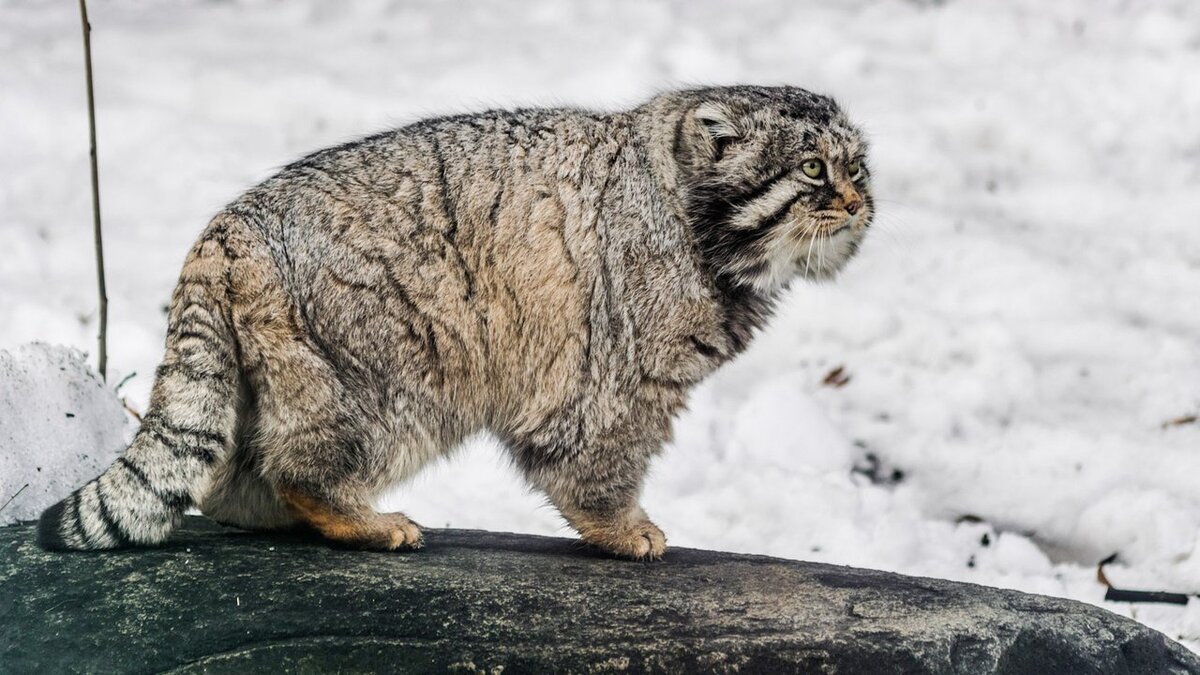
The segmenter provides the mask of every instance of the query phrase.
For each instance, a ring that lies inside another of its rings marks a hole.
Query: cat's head
[[[820,280],[833,277],[855,253],[874,215],[865,139],[832,99],[793,87],[729,87],[685,92],[673,101],[677,113],[671,147],[678,167],[677,184],[685,210],[706,258],[715,271],[735,283],[770,293],[797,277]]]

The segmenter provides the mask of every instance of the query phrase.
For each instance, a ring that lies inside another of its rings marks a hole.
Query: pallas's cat
[[[500,111],[427,120],[307,156],[232,202],[212,220],[186,258],[170,309],[164,357],[143,424],[126,452],[101,475],[43,514],[38,540],[50,549],[103,549],[163,542],[192,505],[217,521],[257,530],[305,525],[338,542],[373,549],[417,548],[423,543],[420,528],[402,513],[377,513],[372,500],[477,432],[489,431],[502,441],[531,485],[542,491],[585,541],[621,557],[658,558],[666,539],[639,505],[643,478],[692,386],[742,350],[769,314],[778,292],[796,278],[828,279],[855,253],[874,215],[864,139],[831,99],[796,88],[743,86],[668,92],[631,111],[604,114],[572,109]]]

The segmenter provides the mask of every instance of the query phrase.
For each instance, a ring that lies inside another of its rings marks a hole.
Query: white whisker
[[[825,237],[823,233],[819,232],[817,241],[818,247],[818,275],[823,275],[825,268],[824,256],[825,250]]]
[[[810,278],[811,269],[811,258],[815,241],[815,239],[810,237],[808,241],[808,249],[805,262],[804,276],[806,279]],[[810,226],[805,228],[804,235],[808,235],[808,232],[811,227],[811,223]]]

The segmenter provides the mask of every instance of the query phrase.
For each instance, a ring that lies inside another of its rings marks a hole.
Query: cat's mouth
[[[845,218],[831,218],[826,226],[819,236],[829,238],[835,237],[844,233],[854,230],[864,215],[860,212]]]

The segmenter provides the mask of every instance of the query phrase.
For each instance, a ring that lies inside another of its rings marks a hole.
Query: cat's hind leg
[[[416,549],[422,546],[422,534],[419,526],[402,513],[380,513],[373,508],[372,501],[384,489],[416,471],[427,461],[440,453],[438,448],[419,442],[410,433],[397,438],[392,427],[372,433],[361,424],[349,422],[330,411],[329,416],[310,417],[304,424],[284,434],[277,429],[272,434],[274,446],[268,451],[264,464],[264,473],[290,514],[328,539],[347,546],[378,550]]]
[[[439,415],[413,401],[403,406],[381,406],[375,400],[353,402],[335,378],[305,378],[303,395],[286,395],[281,382],[276,382],[270,393],[259,398],[259,422],[263,447],[261,472],[292,517],[312,527],[326,538],[344,545],[375,550],[416,549],[423,544],[419,526],[402,513],[377,513],[371,503],[385,489],[404,480],[450,448],[456,436],[444,431],[446,415]]]
[[[446,452],[458,438],[456,417],[431,401],[436,394],[408,381],[419,375],[392,363],[389,372],[380,372],[369,349],[335,330],[334,309],[325,307],[319,336],[295,317],[305,315],[286,295],[263,295],[263,309],[246,318],[254,329],[243,344],[253,401],[257,469],[291,517],[308,525],[330,540],[349,546],[381,550],[416,548],[421,545],[421,528],[401,513],[378,513],[371,504],[382,491],[418,471],[426,462]]]
[[[418,525],[402,513],[377,513],[361,495],[343,494],[333,496],[329,494],[315,495],[297,488],[282,488],[280,496],[294,514],[330,540],[353,547],[376,550],[397,550],[422,548],[423,542],[422,532]]]
[[[219,523],[249,530],[281,530],[295,528],[302,522],[287,506],[273,487],[261,474],[255,449],[243,443],[236,449],[228,460],[217,470],[211,489],[198,506],[203,515]]]

